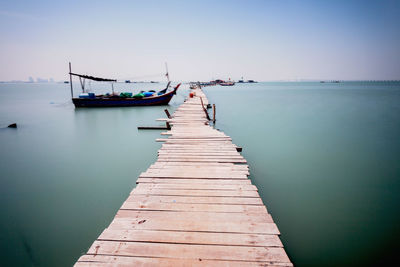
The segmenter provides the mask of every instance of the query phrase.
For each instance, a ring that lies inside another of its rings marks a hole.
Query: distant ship
[[[242,76],[240,80],[238,80],[238,83],[257,83],[257,81],[251,80],[244,81],[243,77]]]
[[[320,83],[327,83],[325,82],[332,83],[340,83],[340,81],[338,80],[333,80],[331,81],[320,81]]]
[[[219,83],[219,85],[224,86],[231,86],[235,85],[235,82],[231,81],[227,81],[225,82]]]

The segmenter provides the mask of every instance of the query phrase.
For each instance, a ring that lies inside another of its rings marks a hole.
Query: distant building
[[[38,78],[36,79],[38,83],[48,83],[48,80],[46,79]]]

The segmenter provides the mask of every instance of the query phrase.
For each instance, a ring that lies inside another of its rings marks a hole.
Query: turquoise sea
[[[235,144],[243,147],[243,155],[248,160],[252,180],[282,233],[281,238],[289,256],[296,266],[375,266],[390,263],[395,259],[400,228],[400,82],[345,82],[336,84],[313,82],[269,82],[253,84],[238,84],[233,87],[214,86],[205,88],[209,101],[217,105],[216,127],[232,137]],[[69,84],[12,84],[2,83],[0,90],[0,266],[71,266],[109,223],[134,186],[137,177],[155,161],[160,143],[155,143],[161,131],[138,131],[137,126],[162,125],[154,119],[165,117],[163,109],[168,108],[171,112],[182,103],[189,91],[185,85],[167,107],[75,109],[71,103]],[[119,91],[163,88],[164,84],[118,84],[114,87]],[[18,129],[5,128],[9,123],[18,123]]]

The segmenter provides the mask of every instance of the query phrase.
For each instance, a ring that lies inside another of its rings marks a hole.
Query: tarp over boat
[[[69,74],[72,75],[77,76],[81,78],[88,79],[96,81],[103,81],[114,82],[118,81],[116,79],[112,79],[102,78],[86,75],[83,75],[70,72]]]

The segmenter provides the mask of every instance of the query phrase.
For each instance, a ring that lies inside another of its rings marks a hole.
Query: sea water
[[[400,227],[400,83],[366,82],[322,83],[316,82],[239,84],[233,87],[212,87],[205,89],[210,101],[217,104],[217,119],[216,126],[231,136],[236,144],[243,147],[243,154],[249,163],[252,182],[256,185],[263,200],[282,234],[281,238],[289,256],[296,266],[375,266],[393,261],[397,252]]]
[[[282,234],[281,239],[290,258],[298,266],[374,265],[394,258],[399,233],[400,175],[400,83],[347,82],[337,83],[274,83],[238,84],[232,87],[207,87],[205,91],[211,103],[215,103],[217,108],[217,121],[214,126],[233,138],[234,143],[243,147],[243,154],[250,166],[251,178]],[[182,103],[188,92],[187,86],[181,87],[169,106],[113,108],[75,109],[70,99],[69,84],[0,84],[0,240],[1,266],[71,266],[87,249],[109,223],[134,186],[138,176],[155,161],[160,144],[155,142],[161,131],[138,131],[136,126],[163,125],[154,119],[165,117],[165,107],[171,112]],[[137,91],[163,88],[164,84],[115,84],[115,91]],[[15,121],[18,125],[17,129],[4,128]],[[102,91],[111,90],[106,86],[99,86]]]

